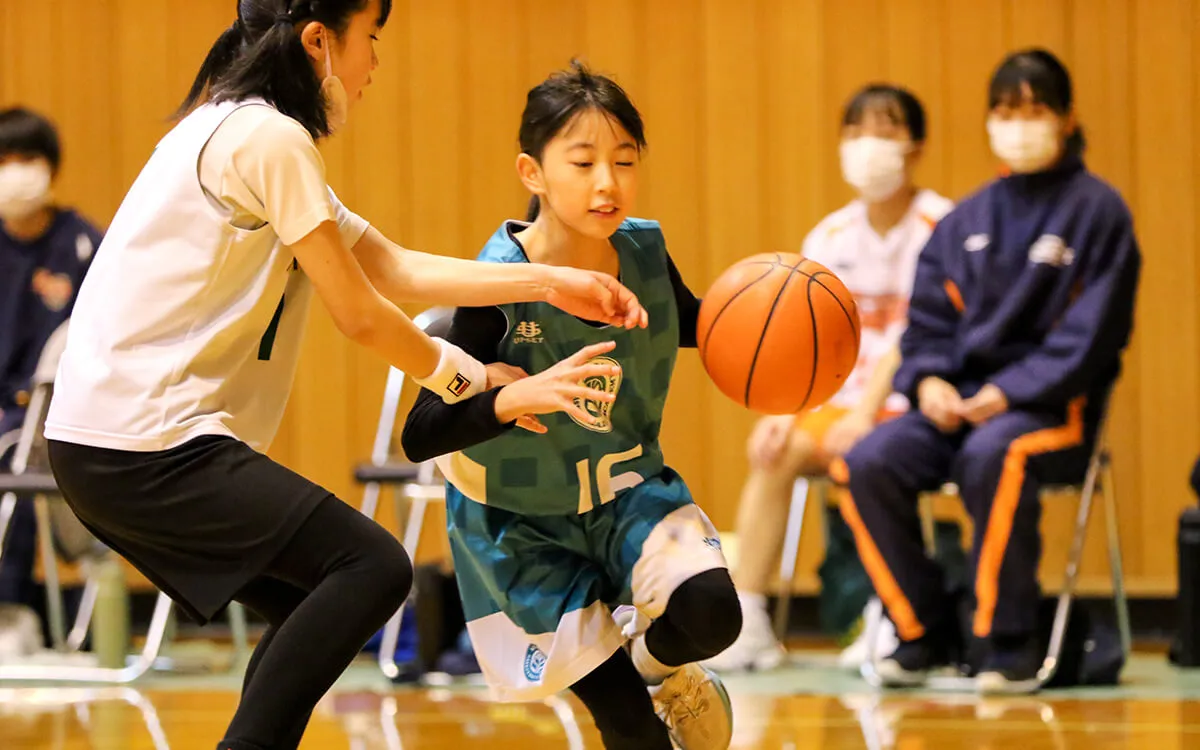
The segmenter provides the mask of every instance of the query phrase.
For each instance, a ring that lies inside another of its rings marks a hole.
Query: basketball
[[[726,396],[754,411],[765,414],[787,414],[818,407],[838,391],[856,364],[860,341],[859,315],[852,296],[838,277],[825,266],[796,254],[775,253],[750,256],[725,270],[703,298],[698,324],[697,339],[701,360],[711,380]]]

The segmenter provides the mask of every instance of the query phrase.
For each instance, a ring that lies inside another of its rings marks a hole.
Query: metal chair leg
[[[237,666],[245,663],[249,656],[247,617],[243,605],[236,601],[229,604],[226,612],[230,627],[234,653],[229,665],[229,671]]]
[[[1074,596],[1090,513],[1099,477],[1100,460],[1097,456],[1089,464],[1080,496],[1080,500],[1076,518],[1076,524],[1062,590],[1059,596],[1047,654],[1035,681],[1037,688],[1046,685],[1053,677],[1057,670]]]
[[[1110,568],[1112,579],[1114,603],[1123,652],[1127,658],[1131,651],[1132,637],[1129,610],[1123,575],[1123,565],[1115,485],[1113,480],[1111,462],[1106,452],[1102,457],[1100,490],[1104,498]]]
[[[790,612],[790,603],[800,541],[802,533],[810,482],[809,478],[801,476],[795,480],[792,491],[779,570],[780,588],[774,615],[774,627],[776,638],[781,641],[785,640]]]
[[[86,580],[75,622],[66,640],[66,649],[71,652],[78,652],[86,639],[90,626],[100,584],[89,575]]]
[[[365,486],[361,510],[364,515],[374,520],[377,510],[381,486],[379,482],[368,482]]]
[[[918,513],[920,520],[922,537],[925,547],[926,555],[932,559],[936,553],[936,540],[934,510],[934,496],[928,493],[923,493],[918,496]]]
[[[395,651],[397,646],[404,612],[407,605],[407,600],[398,609],[385,626],[381,639],[378,657],[378,663],[381,670],[389,679],[395,679],[400,673],[399,666],[395,660]],[[412,559],[416,558],[428,498],[424,496],[421,487],[405,487],[405,494],[409,494],[411,503],[408,520],[404,528],[403,544]]]
[[[49,629],[54,650],[63,651],[66,643],[64,605],[61,587],[58,575],[57,558],[54,547],[51,524],[49,515],[48,500],[40,495],[35,498],[35,508],[38,544],[44,572]]]
[[[16,493],[5,493],[0,501],[0,559],[2,559],[5,546],[5,542],[7,534],[11,521],[16,509],[17,497]]]

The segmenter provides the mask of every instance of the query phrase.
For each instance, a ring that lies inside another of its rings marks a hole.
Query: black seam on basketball
[[[823,288],[826,288],[810,275],[808,278],[809,282],[806,286],[806,292],[812,327],[812,340],[813,350],[811,360],[811,370],[809,384],[803,400],[795,411],[798,412],[804,409],[811,397],[815,382],[818,364],[819,344],[819,328],[813,306],[812,289],[814,282]]]
[[[799,272],[797,266],[791,266],[788,275],[779,289],[766,318],[750,366],[747,378],[743,404],[749,409],[749,399],[758,358],[769,329],[772,318],[779,301],[795,274],[806,275]]]
[[[829,287],[820,281],[818,277],[822,275],[828,275],[836,279],[835,275],[828,272],[820,271],[809,276],[810,280],[817,284],[830,293],[844,313],[857,339],[861,339],[861,333],[858,326],[858,321],[851,315],[849,310],[844,306],[836,293]]]
[[[709,325],[708,330],[703,342],[700,342],[699,353],[703,365],[706,361],[707,345],[713,333],[720,318],[732,302],[753,285],[761,281],[769,275],[776,265],[772,264],[761,276],[744,286],[731,296],[718,311]]]

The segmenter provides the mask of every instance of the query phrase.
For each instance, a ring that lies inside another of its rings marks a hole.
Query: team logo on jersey
[[[542,335],[542,330],[539,324],[533,321],[523,321],[516,326],[512,340],[514,344],[539,344],[544,342]]]
[[[1075,251],[1067,246],[1061,238],[1053,235],[1042,235],[1031,247],[1029,253],[1030,262],[1036,264],[1040,263],[1062,268],[1072,264],[1075,256]]]
[[[611,394],[615,400],[611,402],[576,397],[573,403],[595,419],[595,423],[582,422],[571,413],[571,418],[578,424],[590,430],[607,433],[612,431],[611,412],[622,381],[623,369],[618,361],[606,356],[598,356],[589,361],[589,364],[610,365],[616,367],[616,374],[589,377],[581,381],[581,386]]]
[[[524,660],[524,674],[527,680],[531,682],[541,682],[547,660],[547,656],[536,645],[530,644],[526,652]]]
[[[973,234],[968,236],[964,244],[964,249],[968,252],[978,252],[986,248],[990,243],[990,237],[986,234]]]
[[[722,547],[719,538],[715,537],[706,537],[703,539],[703,543],[710,548],[717,551],[721,551]]]
[[[41,299],[45,307],[53,312],[62,311],[70,301],[74,293],[74,289],[70,277],[65,274],[55,274],[46,268],[38,268],[32,279],[32,289]]]

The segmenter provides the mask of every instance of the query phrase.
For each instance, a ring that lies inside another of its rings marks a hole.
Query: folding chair
[[[79,555],[95,559],[112,554],[89,534],[65,506],[48,465],[43,427],[51,399],[58,361],[65,347],[68,323],[63,323],[50,338],[43,349],[32,383],[32,392],[13,457],[10,474],[0,474],[0,559],[3,555],[3,544],[20,493],[34,495],[38,532],[38,545],[44,570],[51,641],[57,651],[76,652],[81,648],[90,627],[99,583],[91,576],[87,577],[77,617],[70,634],[65,634],[63,595],[58,576],[56,547],[68,539]],[[53,681],[125,683],[135,680],[155,665],[167,630],[172,603],[165,593],[159,592],[142,653],[133,662],[122,668],[69,665],[0,665],[0,681]],[[239,604],[232,602],[227,611],[237,652],[230,668],[247,652],[245,613]]]
[[[403,515],[401,505],[404,500],[409,504],[407,518],[402,531],[402,543],[412,559],[416,559],[427,506],[431,502],[445,502],[444,484],[436,478],[436,469],[433,460],[417,464],[392,460],[392,444],[396,418],[403,392],[406,377],[404,372],[393,367],[389,371],[370,462],[355,467],[355,480],[365,486],[361,512],[371,518],[375,517],[382,485],[393,485],[398,519]],[[387,623],[382,634],[378,658],[379,668],[390,679],[395,679],[401,672],[394,655],[397,644],[406,600]],[[432,308],[414,318],[414,323],[424,330],[453,313],[450,308]]]
[[[1059,595],[1047,651],[1037,677],[1015,686],[1018,692],[1032,692],[1045,686],[1054,676],[1059,666],[1064,638],[1069,620],[1090,513],[1095,494],[1099,489],[1105,504],[1108,549],[1113,591],[1113,600],[1123,653],[1128,659],[1132,641],[1127,598],[1124,585],[1115,489],[1111,468],[1111,456],[1106,442],[1106,417],[1099,426],[1096,443],[1082,484],[1048,485],[1041,489],[1042,503],[1051,495],[1076,492],[1081,496],[1062,589]],[[925,683],[928,689],[957,691],[974,689],[974,679],[958,676],[933,676]],[[862,668],[863,677],[874,687],[883,687],[877,669],[878,656],[871,649]],[[952,483],[945,483],[940,490],[941,494],[959,497],[959,489]],[[927,535],[932,523],[925,521],[928,505],[922,504],[923,529]],[[882,614],[867,626],[874,632],[882,619]],[[930,541],[926,535],[927,549]]]

